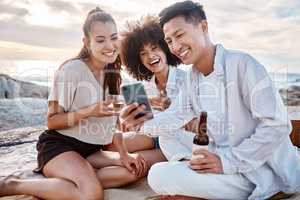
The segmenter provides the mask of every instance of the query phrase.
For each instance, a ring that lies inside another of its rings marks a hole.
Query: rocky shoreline
[[[32,83],[18,80],[11,77],[5,74],[0,74],[0,99],[4,99],[3,98],[7,99],[27,97],[28,98],[47,98],[48,96],[48,87],[44,86],[42,86]]]
[[[290,106],[300,106],[300,86],[292,86],[288,88],[283,88],[279,90],[279,94],[280,93],[283,100],[285,104],[285,105]]]
[[[32,126],[45,125],[47,109],[47,101],[49,88],[45,86],[41,86],[33,83],[22,81],[15,79],[5,74],[0,74],[0,131],[10,130],[11,129]]]
[[[20,174],[30,171],[36,167],[36,144],[38,137],[46,128],[45,126],[39,126],[35,127],[31,127],[15,129],[0,132],[0,143],[1,155],[0,164],[1,168],[0,177],[3,177],[12,174]]]
[[[38,98],[19,98],[15,99],[0,99],[0,131],[10,130],[11,129],[25,127],[30,126],[45,125],[46,121],[47,107],[47,100]]]

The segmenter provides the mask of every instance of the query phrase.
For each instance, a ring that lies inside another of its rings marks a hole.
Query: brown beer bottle
[[[193,142],[193,146],[192,150],[193,152],[197,149],[203,149],[208,150],[209,138],[207,132],[207,112],[201,112],[200,116],[200,120],[199,121],[197,133],[194,137]],[[192,157],[194,156],[193,154]]]

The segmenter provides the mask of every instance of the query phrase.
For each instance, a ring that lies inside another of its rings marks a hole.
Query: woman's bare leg
[[[71,182],[56,178],[38,179],[23,179],[13,178],[9,178],[0,182],[0,196],[21,195],[27,195],[34,196],[45,199],[54,200],[58,200],[60,194],[63,199],[73,199],[71,198],[79,199],[80,196],[76,197],[71,194],[76,194],[77,190],[75,185]],[[67,195],[66,192],[68,190],[70,191]]]
[[[91,155],[87,158],[88,162],[95,168],[100,170],[97,170],[97,176],[104,188],[111,188],[124,186],[137,181],[142,177],[145,177],[148,173],[148,171],[141,177],[137,177],[129,172],[126,168],[123,167],[120,158],[119,153],[117,153],[115,147],[112,145],[107,145],[105,149],[110,151],[99,151]],[[134,152],[142,156],[147,163],[148,169],[149,170],[152,165],[158,162],[167,161],[161,150],[157,149],[153,149],[155,145],[153,139],[147,136],[133,132],[129,132],[123,134],[124,141],[127,148],[129,152],[133,153]]]
[[[122,164],[120,160],[120,157],[118,152],[110,151],[99,151],[87,157],[87,160],[94,168],[99,169],[106,167],[113,166],[122,166]],[[166,161],[165,157],[160,149],[150,149],[152,150],[147,150],[135,152],[136,153],[141,155],[146,161],[149,167],[149,168],[154,164],[158,162]]]
[[[59,155],[48,162],[44,168],[44,175],[49,178],[43,179],[29,179],[25,180],[14,178],[8,179],[0,183],[0,189],[1,193],[0,196],[15,195],[21,194],[35,196],[42,199],[53,200],[103,200],[103,189],[93,169],[89,163],[77,153],[73,152],[66,152]]]
[[[127,148],[129,153],[145,150],[149,150],[154,148],[155,146],[153,139],[153,138],[150,137],[142,134],[141,133],[131,132],[125,132],[127,133],[123,133],[123,139]],[[112,144],[105,146],[105,150],[112,151],[116,151],[116,149],[114,145]]]
[[[149,168],[149,170],[151,166],[156,163],[159,162],[167,161],[167,160],[160,149],[153,149],[149,150],[146,150],[135,152],[140,155],[145,159],[148,164]]]
[[[142,177],[138,177],[128,171],[126,168],[118,166],[110,166],[112,167],[107,167],[97,170],[97,172],[96,173],[98,178],[101,182],[104,189],[111,188],[115,188],[125,186],[137,181],[138,180]]]
[[[90,156],[88,160],[94,168],[98,168],[97,172],[97,176],[100,181],[105,189],[108,188],[112,188],[124,186],[135,182],[143,177],[147,176],[149,170],[152,165],[158,162],[166,161],[166,159],[162,153],[160,149],[155,149],[151,150],[147,150],[138,152],[135,152],[142,156],[147,163],[148,169],[142,176],[138,177],[129,172],[126,168],[122,166],[121,162],[115,160],[119,159],[119,154],[116,152],[109,152],[105,151],[101,152],[97,152]],[[114,166],[108,165],[108,163],[111,164],[116,165]]]
[[[97,151],[97,152],[89,156],[88,156],[86,160],[94,167],[92,168],[100,169],[105,167],[114,166],[122,166],[122,164],[120,160],[120,156],[118,152],[110,151]]]

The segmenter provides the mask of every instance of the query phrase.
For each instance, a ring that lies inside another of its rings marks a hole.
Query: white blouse
[[[68,62],[60,69],[56,72],[52,88],[47,101],[58,101],[58,104],[63,108],[65,112],[74,112],[103,100],[104,91],[103,90],[103,84],[104,80],[98,82],[89,68],[85,63],[78,59],[76,60],[72,60]],[[111,117],[89,117],[80,121],[79,124],[69,128],[56,130],[61,134],[72,137],[84,142],[92,144],[108,144],[112,142],[113,135],[116,125],[117,116],[113,116]]]
[[[179,93],[179,91],[183,81],[186,79],[186,72],[181,69],[171,66],[169,67],[169,71],[167,83],[166,87],[167,95],[171,100],[172,102],[175,101],[176,98]],[[149,97],[159,96],[160,95],[159,91],[155,82],[155,76],[153,75],[149,82],[145,81],[144,84],[145,89],[148,96]]]

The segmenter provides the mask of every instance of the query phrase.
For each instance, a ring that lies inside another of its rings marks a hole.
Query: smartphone
[[[146,108],[144,112],[138,113],[135,117],[135,119],[137,119],[143,116],[148,113],[152,113],[151,107],[146,93],[144,87],[142,83],[134,83],[136,84],[123,85],[121,88],[124,98],[126,104],[138,103],[140,105],[145,105]]]

